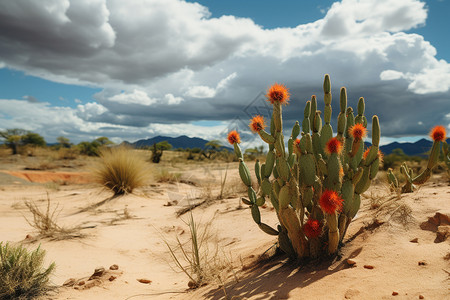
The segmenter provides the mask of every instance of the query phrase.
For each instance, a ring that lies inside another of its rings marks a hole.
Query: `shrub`
[[[43,263],[46,252],[38,247],[35,251],[30,252],[21,245],[16,246],[12,246],[8,243],[4,244],[0,241],[0,299],[27,299],[44,294],[50,290],[49,277],[55,269],[55,262],[51,263],[47,269],[43,268]]]
[[[131,150],[123,146],[118,147],[107,148],[100,151],[101,162],[97,165],[93,171],[93,174],[96,181],[105,187],[113,191],[115,195],[130,193],[136,188],[144,185],[148,177],[148,170],[147,165],[144,159],[136,154]]]

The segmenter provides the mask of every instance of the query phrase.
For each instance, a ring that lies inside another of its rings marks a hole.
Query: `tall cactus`
[[[248,199],[244,199],[245,203],[250,206],[253,219],[264,232],[278,236],[279,247],[288,254],[300,258],[335,254],[351,221],[360,207],[360,194],[366,191],[377,174],[381,158],[379,150],[380,129],[378,117],[372,116],[372,146],[364,153],[364,138],[366,134],[367,120],[364,114],[364,98],[359,99],[356,118],[352,108],[347,106],[347,95],[345,87],[340,90],[340,111],[338,117],[337,134],[334,138],[331,123],[332,112],[331,105],[332,99],[330,77],[325,75],[323,87],[324,93],[324,124],[322,124],[321,113],[317,108],[317,97],[312,95],[311,100],[306,102],[303,121],[295,123],[286,148],[283,133],[282,107],[287,104],[290,96],[288,89],[283,85],[275,84],[267,90],[267,99],[273,106],[273,112],[270,124],[270,133],[265,131],[265,120],[260,116],[255,116],[249,125],[253,132],[257,132],[261,138],[269,147],[265,163],[260,165],[258,161],[255,167],[255,174],[260,187],[257,192],[252,188],[251,174],[243,159],[242,152],[239,145],[240,139],[236,131],[230,132],[228,139],[235,149],[235,153],[239,160],[239,171],[241,179],[248,188]],[[259,207],[264,204],[268,197],[275,209],[280,224],[276,229],[262,222]]]
[[[446,132],[444,126],[436,126],[430,131],[430,136],[433,140],[433,144],[429,155],[428,162],[426,167],[420,174],[416,175],[413,174],[413,170],[409,168],[404,161],[400,167],[400,171],[405,177],[405,183],[401,189],[401,193],[411,193],[416,189],[416,185],[420,185],[425,183],[432,175],[432,170],[438,163],[441,145],[441,141],[443,144],[443,148],[444,160],[450,168],[450,158],[448,152],[448,146],[445,140],[446,138]],[[392,170],[388,170],[388,181],[393,188],[398,188],[398,180],[392,172]]]

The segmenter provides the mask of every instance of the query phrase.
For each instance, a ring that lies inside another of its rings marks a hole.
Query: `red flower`
[[[436,126],[431,130],[430,135],[430,136],[433,140],[434,141],[444,141],[446,138],[446,131],[444,127],[442,126]]]
[[[267,92],[266,96],[269,102],[270,101],[272,105],[276,102],[277,102],[281,104],[287,104],[288,101],[290,96],[288,89],[284,85],[276,83],[270,87]]]
[[[330,190],[325,190],[322,194],[321,198],[319,199],[319,203],[322,210],[323,211],[328,214],[333,214],[337,211],[341,211],[343,204],[342,205],[343,200],[337,193],[337,192]]]
[[[311,239],[312,238],[316,238],[320,236],[322,232],[322,225],[318,220],[312,219],[308,219],[308,220],[304,225],[303,229],[306,236]]]
[[[340,154],[342,150],[343,147],[341,142],[336,138],[331,138],[326,144],[325,152],[329,154],[334,153]]]
[[[367,130],[362,124],[358,123],[353,126],[349,128],[349,134],[356,140],[360,140],[366,136],[367,132]]]
[[[240,143],[240,137],[237,131],[236,130],[232,130],[234,131],[229,132],[228,136],[227,139],[228,137],[228,142],[232,145],[234,145],[236,143]]]
[[[253,133],[254,132],[258,132],[266,127],[266,125],[263,117],[259,115],[257,115],[252,118],[252,119],[249,126]]]

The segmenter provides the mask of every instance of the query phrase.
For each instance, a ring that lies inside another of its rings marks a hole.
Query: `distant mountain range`
[[[156,143],[163,142],[161,141],[166,141],[173,146],[174,149],[181,148],[185,149],[188,148],[198,148],[203,149],[205,148],[205,144],[209,142],[209,141],[197,137],[191,138],[187,136],[183,135],[175,138],[171,137],[163,136],[157,136],[152,138],[139,140],[133,143],[127,143],[134,147],[139,148],[146,146],[151,146]],[[229,150],[232,150],[228,147],[223,147]]]
[[[204,149],[205,145],[208,141],[198,137],[191,138],[184,135],[175,138],[171,137],[163,136],[157,136],[152,138],[139,140],[133,143],[124,142],[138,148],[145,146],[151,146],[155,143],[166,141],[171,144],[175,148],[199,148]],[[402,149],[405,154],[410,156],[417,155],[422,155],[431,149],[432,141],[425,139],[421,139],[413,143],[409,142],[402,143],[394,142],[380,147],[381,151],[386,155],[392,153],[393,150],[398,148]],[[372,144],[366,142],[366,146],[368,147]],[[229,147],[223,147],[229,150],[233,150]],[[447,143],[450,143],[450,138],[447,139]]]

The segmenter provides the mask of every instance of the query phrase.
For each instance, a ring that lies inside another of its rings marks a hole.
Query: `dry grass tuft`
[[[29,225],[38,230],[38,238],[49,238],[53,240],[63,240],[67,239],[84,237],[84,235],[80,233],[81,228],[77,226],[78,227],[62,227],[57,224],[58,209],[58,205],[53,209],[51,209],[51,205],[49,197],[47,193],[47,205],[45,210],[41,210],[33,201],[25,201],[26,206],[33,215],[32,221],[25,217],[25,218]]]
[[[136,188],[143,186],[147,182],[149,171],[149,167],[143,158],[127,147],[119,146],[121,147],[107,148],[102,150],[100,154],[101,162],[95,166],[93,173],[95,180],[102,185],[114,192],[115,195],[120,195],[130,193]]]
[[[43,268],[43,263],[45,256],[45,251],[38,247],[35,251],[30,252],[21,245],[16,246],[12,246],[7,243],[0,242],[0,299],[31,299],[37,296],[43,295],[52,289],[49,284],[49,277],[53,272],[55,268],[55,263],[50,264],[48,268]]]
[[[390,190],[388,186],[386,186],[386,193],[375,193],[371,192],[369,195],[365,194],[364,196],[369,199],[370,203],[370,207],[374,212],[374,218],[380,220],[385,220],[385,222],[390,223],[391,220],[402,225],[406,227],[414,221],[411,208],[406,202],[400,190],[396,191],[393,194]]]
[[[203,224],[199,224],[195,220],[191,209],[189,216],[189,220],[185,222],[189,229],[189,240],[182,242],[179,235],[176,235],[176,241],[175,245],[171,245],[164,237],[163,240],[167,247],[176,269],[186,274],[189,279],[189,287],[194,289],[210,282],[219,280],[218,284],[223,284],[223,281],[227,278],[229,273],[234,271],[231,261],[225,254],[222,247],[219,247],[219,240],[216,234],[213,233],[211,229],[212,220]],[[218,251],[222,248],[222,252]]]
[[[157,182],[161,183],[165,182],[168,183],[175,183],[180,182],[181,176],[183,174],[179,173],[176,173],[170,172],[166,169],[161,169],[154,175]]]

